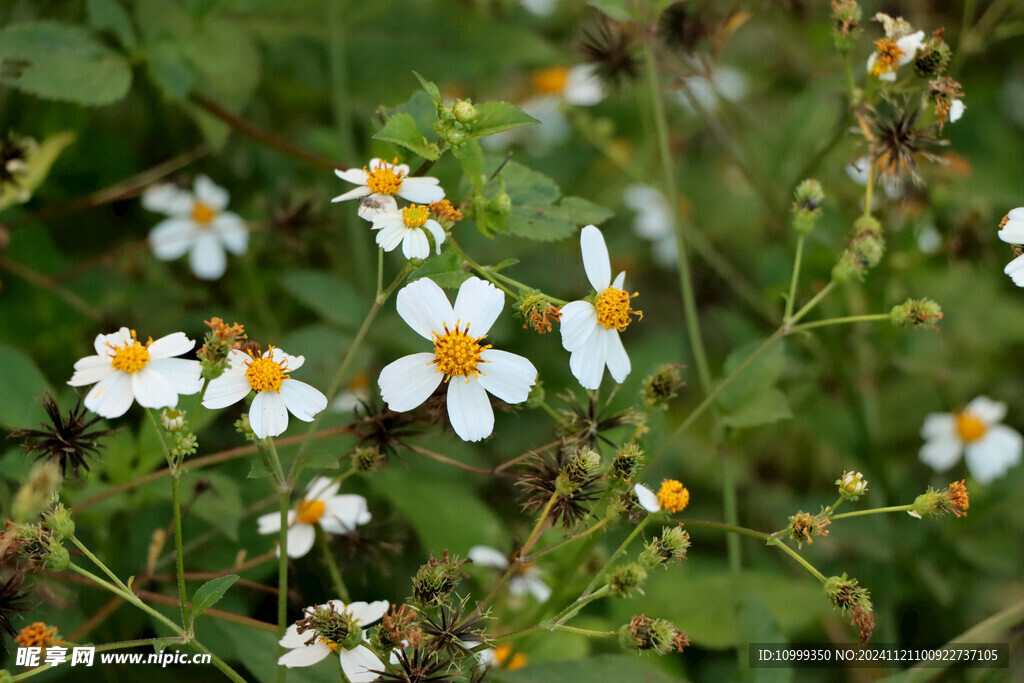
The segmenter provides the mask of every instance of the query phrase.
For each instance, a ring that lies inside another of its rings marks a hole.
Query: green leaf
[[[514,671],[495,669],[489,671],[488,678],[499,683],[563,683],[567,681],[585,681],[589,683],[621,683],[625,681],[633,681],[645,683],[671,683],[680,679],[658,668],[653,658],[642,658],[638,655],[599,655],[593,657],[556,662],[543,662],[529,665]]]
[[[451,149],[452,153],[458,160],[466,177],[478,192],[482,190],[486,182],[486,178],[483,172],[483,152],[479,143],[475,140],[469,140]]]
[[[397,113],[390,117],[382,130],[373,136],[374,139],[382,140],[404,147],[425,158],[431,160],[437,159],[440,154],[437,145],[429,142],[421,133],[415,119],[408,113]]]
[[[21,190],[33,191],[43,183],[56,159],[64,149],[74,141],[76,137],[72,131],[65,131],[47,137],[26,160],[26,173],[20,177],[20,181],[17,187],[12,184],[4,184],[0,191],[0,211],[18,202]]]
[[[202,614],[220,600],[228,589],[239,579],[239,576],[234,574],[220,577],[207,582],[198,588],[192,598],[192,615],[194,619]]]
[[[355,328],[360,325],[369,307],[351,285],[330,274],[318,271],[303,270],[283,273],[279,280],[282,287],[302,303],[319,314],[326,320],[342,326]]]
[[[785,363],[785,353],[784,342],[778,341],[765,350],[726,387],[720,393],[717,400],[720,406],[727,410],[732,410],[746,402],[750,394],[773,385],[781,373]],[[742,346],[733,351],[728,357],[723,367],[723,376],[730,376],[763,342],[759,340]]]
[[[505,190],[511,199],[514,205],[527,206],[546,206],[555,202],[561,194],[560,189],[555,181],[543,174],[514,161],[509,161],[503,167],[498,177],[505,182]]]
[[[419,73],[413,71],[413,73],[436,107],[441,106],[442,102],[441,94],[436,84],[423,78]]]
[[[748,395],[746,399],[734,407],[730,412],[723,415],[721,420],[724,425],[736,428],[747,428],[775,422],[793,417],[786,395],[774,387],[764,387]]]
[[[630,22],[637,18],[626,5],[632,4],[627,0],[588,0],[587,4],[597,9],[612,19],[617,21]]]
[[[477,117],[468,127],[469,135],[474,138],[481,138],[516,128],[540,123],[539,121],[508,102],[500,101],[489,101],[476,106],[477,112]]]
[[[39,97],[90,106],[110,104],[123,98],[131,85],[131,68],[126,60],[100,43],[85,28],[46,21],[12,24],[0,31],[0,83]]]
[[[123,46],[133,50],[137,44],[137,39],[129,16],[126,10],[121,6],[117,0],[88,0],[87,5],[88,18],[91,26],[98,31],[109,31],[115,35]]]
[[[50,390],[48,382],[31,357],[21,350],[0,342],[0,357],[4,357],[3,378],[3,389],[0,393],[0,425],[6,429],[17,428],[33,428],[46,419],[45,412],[35,399]]]
[[[738,613],[739,634],[742,643],[772,643],[784,645],[788,642],[764,601],[754,595],[745,595],[740,601]],[[743,680],[759,683],[787,683],[792,680],[793,670],[788,668],[775,668],[755,669],[751,668],[744,671]]]
[[[561,219],[577,225],[600,225],[614,216],[614,212],[606,208],[576,196],[568,196],[562,198],[551,211],[552,215]]]
[[[571,236],[578,228],[577,224],[562,219],[555,215],[555,206],[527,206],[523,207],[515,206],[509,214],[507,224],[507,233],[517,236],[540,241],[557,241]]]
[[[507,218],[507,233],[540,241],[555,241],[563,239],[575,233],[582,224],[601,224],[614,214],[609,210],[578,197],[564,197],[559,200],[562,191],[550,177],[510,160],[504,167],[498,177],[504,182],[506,191],[513,203],[513,207]]]
[[[165,97],[172,100],[184,100],[187,96],[192,87],[195,77],[194,71],[178,47],[171,42],[161,42],[150,47],[147,63],[147,72],[150,78]]]
[[[231,541],[238,542],[238,527],[243,515],[244,506],[239,485],[234,478],[210,471],[202,471],[195,474],[187,481],[187,485],[194,485],[196,479],[207,479],[210,483],[210,487],[202,493],[196,505],[192,507],[191,514],[205,521]]]
[[[412,272],[407,279],[409,283],[424,277],[428,277],[441,287],[456,289],[471,275],[465,271],[460,257],[455,252],[446,252],[439,256],[429,259],[421,266]]]

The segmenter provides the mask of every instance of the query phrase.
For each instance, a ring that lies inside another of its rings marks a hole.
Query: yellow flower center
[[[429,208],[426,206],[414,204],[410,206],[402,209],[403,220],[407,228],[418,228],[423,226],[429,218]]]
[[[444,373],[446,381],[452,377],[479,376],[478,364],[488,361],[482,360],[481,355],[483,351],[491,347],[491,345],[481,345],[479,341],[487,335],[476,338],[468,335],[469,323],[464,331],[459,330],[459,323],[457,322],[455,330],[450,331],[444,324],[445,333],[441,336],[434,332],[435,358],[432,362],[436,367],[436,372]]]
[[[64,642],[55,638],[57,630],[56,626],[48,628],[44,622],[36,622],[23,628],[15,639],[18,644],[24,647],[41,647],[46,648]]]
[[[569,69],[563,66],[558,66],[535,72],[532,77],[533,84],[538,93],[550,95],[563,93],[566,88],[568,81]]]
[[[193,221],[201,225],[205,225],[211,222],[217,215],[217,211],[203,202],[195,201],[192,212],[192,217]]]
[[[872,74],[876,76],[896,70],[898,67],[901,59],[905,54],[895,41],[889,38],[884,38],[874,42],[876,50],[876,58],[872,68]]]
[[[394,195],[397,194],[402,185],[406,172],[394,169],[398,162],[396,157],[394,162],[390,164],[383,162],[374,170],[370,170],[364,166],[364,171],[368,174],[367,185],[372,192],[376,194]]]
[[[284,379],[289,379],[287,361],[275,362],[272,357],[273,347],[270,347],[270,355],[264,358],[252,358],[246,361],[248,365],[245,375],[250,384],[251,388],[258,392],[270,391],[279,392]]]
[[[638,319],[642,319],[642,311],[635,311],[631,309],[630,300],[638,294],[629,295],[626,291],[612,287],[608,287],[598,296],[595,302],[595,307],[597,311],[598,321],[605,329],[623,331],[627,328],[631,321],[630,315],[637,315]]]
[[[689,491],[677,480],[666,479],[662,483],[661,487],[658,493],[658,500],[661,507],[672,512],[678,512],[684,509],[688,505],[690,496]]]
[[[977,417],[967,412],[961,412],[956,414],[955,419],[955,429],[957,434],[964,443],[970,443],[983,437],[987,431],[987,425]]]
[[[107,344],[108,348],[114,351],[114,356],[110,363],[115,370],[134,374],[148,365],[150,358],[148,347],[152,340],[143,346],[137,339],[135,330],[131,330],[131,341],[120,347]]]
[[[321,500],[302,500],[299,505],[298,510],[297,522],[305,524],[313,524],[318,523],[325,511],[325,502]]]
[[[322,635],[318,635],[319,640],[327,645],[332,652],[336,652],[339,648],[338,644],[332,640],[324,637]]]

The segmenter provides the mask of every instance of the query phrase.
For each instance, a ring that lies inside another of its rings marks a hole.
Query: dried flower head
[[[389,650],[396,648],[411,647],[415,648],[419,643],[422,637],[422,632],[417,623],[417,612],[407,604],[397,605],[392,604],[389,612],[382,617],[380,626],[377,631],[377,637],[382,649]]]
[[[683,524],[674,527],[663,527],[661,536],[652,539],[641,553],[639,559],[640,564],[649,569],[657,567],[667,567],[668,563],[674,560],[679,564],[685,559],[690,545],[690,536],[683,528]]]
[[[832,0],[831,4],[833,25],[833,36],[837,49],[844,53],[849,51],[855,45],[863,30],[860,22],[862,18],[862,11],[858,4],[855,0]]]
[[[21,591],[23,580],[22,574],[15,574],[0,586],[0,639],[6,652],[7,646],[5,635],[16,637],[19,633],[12,623],[12,617],[27,608],[24,595]]]
[[[23,647],[31,647],[46,648],[63,644],[64,640],[59,637],[57,626],[49,627],[44,622],[35,622],[30,625],[22,628],[15,639],[18,644]]]
[[[632,37],[623,25],[606,19],[602,15],[601,19],[590,28],[584,31],[580,46],[585,60],[595,66],[598,77],[606,84],[615,88],[625,81],[636,80],[639,76],[640,65],[633,53]]]
[[[847,578],[845,573],[841,576],[832,576],[825,581],[824,592],[835,608],[845,615],[850,615],[852,619],[851,623],[859,627],[861,643],[865,643],[870,636],[874,625],[872,613],[873,610],[868,590],[858,585],[857,579]]]
[[[539,334],[544,334],[551,331],[553,323],[561,320],[561,307],[552,305],[548,299],[538,292],[534,291],[520,296],[517,302],[517,308],[524,321],[523,329],[532,328]]]
[[[938,139],[934,136],[935,126],[917,127],[921,109],[910,110],[907,106],[890,102],[882,111],[869,107],[861,118],[862,129],[869,144],[869,153],[876,170],[890,178],[911,178],[917,185],[922,182],[917,172],[917,156],[935,162],[941,159],[930,149],[946,145],[948,141]]]
[[[664,9],[659,17],[657,27],[657,35],[669,48],[690,54],[696,50],[701,40],[705,38],[707,33],[704,23],[695,6],[685,2],[674,2]]]
[[[686,633],[667,620],[661,619],[652,619],[641,614],[633,617],[630,622],[619,630],[620,641],[623,647],[640,651],[653,651],[659,654],[665,654],[671,652],[682,652],[685,647],[689,645],[689,639]]]
[[[964,107],[961,100],[964,96],[961,84],[957,81],[949,77],[942,77],[929,81],[927,95],[935,104],[935,114],[939,119],[939,126],[940,132],[947,121],[954,122],[962,116]]]
[[[461,566],[470,560],[450,557],[447,548],[440,559],[435,558],[432,551],[428,561],[420,567],[412,581],[413,600],[422,605],[441,605],[446,602],[460,580],[469,577]]]
[[[465,603],[461,601],[454,604],[442,604],[436,617],[422,613],[423,644],[429,650],[447,655],[460,657],[469,653],[474,646],[485,641],[483,615],[465,617]]]
[[[940,28],[933,32],[932,36],[923,43],[914,60],[915,71],[922,77],[936,76],[944,72],[951,60],[952,54],[950,47],[943,39],[944,29]]]
[[[563,451],[559,451],[555,455],[538,455],[528,462],[527,471],[516,484],[523,489],[527,497],[523,504],[524,509],[539,510],[545,507],[551,498],[559,489],[559,479],[573,456]],[[589,512],[585,504],[597,498],[600,475],[594,474],[577,482],[573,491],[568,495],[557,495],[550,511],[551,520],[561,521],[564,528],[571,528],[580,522]]]
[[[371,671],[379,676],[381,680],[403,683],[447,683],[453,680],[451,671],[454,665],[450,658],[435,650],[415,647],[409,652],[403,648],[396,649],[394,654],[393,663],[397,666],[397,670],[377,670]]]
[[[818,536],[827,536],[829,532],[825,527],[830,524],[830,520],[822,514],[814,515],[800,511],[795,515],[789,518],[790,537],[802,547],[802,543],[806,541],[809,545],[813,543],[813,537]]]
[[[24,447],[29,455],[35,455],[36,460],[47,459],[59,465],[61,477],[66,477],[69,468],[77,479],[81,477],[81,470],[89,471],[89,458],[95,457],[104,446],[98,439],[112,434],[115,430],[107,429],[89,431],[92,426],[103,418],[97,416],[87,419],[88,413],[79,397],[75,407],[68,412],[66,418],[62,417],[56,401],[52,395],[46,394],[41,401],[50,421],[50,425],[42,424],[40,430],[24,429],[16,429],[11,432],[10,437],[25,439]]]
[[[686,366],[676,363],[669,363],[660,366],[649,376],[643,382],[642,396],[645,405],[649,410],[667,409],[669,401],[677,396],[679,392],[686,383],[682,378],[682,369]]]
[[[630,443],[623,447],[612,461],[609,471],[609,476],[614,479],[626,484],[630,483],[632,479],[639,471],[646,459],[643,449],[634,443]]]

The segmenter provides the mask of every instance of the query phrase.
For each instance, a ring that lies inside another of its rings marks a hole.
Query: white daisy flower
[[[1024,207],[1018,207],[1009,212],[1000,223],[998,235],[999,239],[1010,244],[1019,245],[1024,245]],[[1024,287],[1024,254],[1017,257],[1006,266],[1004,270],[1018,287]]]
[[[75,363],[73,377],[66,383],[74,387],[95,384],[84,400],[85,407],[104,418],[115,418],[124,414],[135,400],[145,408],[176,407],[179,395],[197,394],[202,387],[201,368],[199,361],[176,358],[192,349],[196,344],[181,331],[144,344],[137,340],[135,331],[122,326],[116,333],[97,336],[93,343],[97,355],[84,357]]]
[[[362,169],[336,170],[336,175],[344,181],[360,186],[334,198],[331,202],[337,202],[366,197],[380,198],[380,196],[397,195],[411,202],[423,204],[439,201],[445,197],[444,189],[439,186],[438,179],[431,177],[408,177],[411,168],[407,165],[397,163],[397,157],[391,164],[377,157],[369,161],[369,166]],[[379,210],[372,203],[364,206],[361,202],[359,216],[369,219],[375,210]],[[366,208],[372,209],[368,214]]]
[[[430,231],[435,247],[436,253],[440,254],[442,244],[446,237],[444,230],[439,223],[430,217],[430,209],[429,205],[415,204],[400,209],[393,197],[385,195],[378,198],[370,217],[360,214],[372,222],[372,229],[376,231],[376,243],[387,252],[391,252],[401,244],[403,253],[406,258],[426,259],[430,253],[430,245],[426,233]]]
[[[548,601],[552,591],[540,577],[540,571],[532,562],[519,567],[516,573],[508,580],[508,587],[510,594],[517,597],[531,594],[541,603]],[[468,554],[469,559],[478,565],[506,571],[510,565],[508,558],[498,550],[488,546],[479,545],[471,548]]]
[[[958,413],[936,413],[927,415],[920,434],[926,441],[919,453],[921,460],[937,471],[949,470],[963,454],[969,471],[981,484],[986,484],[1005,474],[1009,468],[1019,463],[1024,445],[1024,437],[1017,431],[1000,423],[1006,415],[1006,404],[979,395]]]
[[[371,519],[366,500],[363,496],[353,494],[337,495],[340,485],[328,477],[316,477],[309,483],[306,494],[295,509],[288,511],[287,553],[290,558],[298,558],[307,554],[314,544],[317,524],[326,532],[334,534],[347,534],[360,525],[368,523]],[[259,535],[275,534],[279,532],[281,517],[279,511],[260,516],[257,520]]]
[[[288,425],[288,412],[303,421],[309,422],[328,405],[324,394],[310,385],[290,378],[289,372],[298,369],[304,362],[304,356],[292,356],[275,347],[271,347],[259,359],[232,348],[228,355],[229,367],[222,375],[208,384],[202,406],[212,409],[224,408],[245,398],[252,389],[257,392],[249,411],[250,426],[258,438],[272,437],[283,433]]]
[[[525,401],[536,381],[537,371],[529,360],[481,343],[504,306],[504,294],[491,284],[473,276],[462,283],[453,309],[441,287],[426,277],[406,286],[397,295],[397,312],[417,333],[434,343],[433,352],[412,354],[396,360],[383,369],[378,380],[382,396],[391,411],[404,412],[415,408],[426,401],[443,380],[447,382],[447,410],[453,429],[464,441],[479,441],[493,432],[494,417],[487,392],[513,405]]]
[[[918,31],[895,40],[887,37],[875,42],[876,50],[869,58],[867,62],[867,72],[884,81],[894,82],[896,78],[896,72],[898,68],[911,62],[915,57],[917,52],[923,45],[925,35],[923,31]]]
[[[196,176],[192,193],[169,184],[153,186],[146,190],[142,197],[142,203],[145,209],[170,216],[153,228],[149,235],[149,241],[154,254],[159,260],[174,260],[188,252],[191,269],[198,278],[212,280],[220,278],[226,270],[226,250],[238,255],[244,254],[247,249],[249,234],[244,220],[236,214],[225,210],[230,199],[227,191],[217,186],[205,175]]]
[[[561,331],[563,347],[570,352],[570,370],[584,388],[594,390],[599,387],[606,365],[615,382],[622,383],[631,370],[630,360],[622,344],[620,333],[628,327],[634,314],[642,317],[641,311],[634,311],[630,305],[631,297],[623,288],[625,273],[621,271],[612,283],[609,256],[602,232],[591,224],[581,230],[581,249],[585,272],[597,295],[593,303],[585,300],[575,301],[563,306],[561,313]]]
[[[377,672],[385,670],[384,664],[364,643],[368,640],[363,629],[381,619],[389,608],[389,603],[383,600],[370,603],[360,601],[345,605],[341,600],[333,600],[328,603],[304,609],[306,617],[288,628],[278,644],[291,650],[279,658],[278,664],[290,668],[310,666],[318,663],[334,652],[338,653],[343,673],[350,683],[369,683],[380,678]]]

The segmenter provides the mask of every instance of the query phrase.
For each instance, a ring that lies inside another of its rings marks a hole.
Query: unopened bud
[[[868,482],[860,472],[844,472],[843,476],[835,482],[839,489],[839,493],[843,498],[852,502],[856,500],[867,491]]]
[[[677,396],[679,390],[686,384],[682,379],[682,365],[677,363],[669,363],[661,366],[651,375],[644,380],[642,394],[645,406],[651,410],[668,408],[668,401]]]
[[[608,579],[608,585],[613,593],[621,597],[630,597],[636,592],[643,592],[640,588],[647,577],[647,573],[643,566],[638,563],[632,563],[615,568],[611,573]]]
[[[70,513],[62,503],[57,502],[50,510],[43,515],[43,525],[52,533],[52,537],[57,541],[73,536],[75,532],[75,524],[71,517]]]
[[[44,568],[54,571],[62,571],[66,569],[70,566],[70,556],[67,550],[55,540],[51,540],[45,557],[43,563]]]
[[[175,432],[181,429],[184,425],[185,411],[174,408],[165,408],[161,413],[161,423],[165,430],[169,432]]]
[[[477,109],[470,100],[458,100],[452,108],[452,113],[455,119],[461,123],[466,124],[472,123],[476,120],[478,113]]]
[[[351,452],[350,457],[353,467],[356,471],[364,473],[370,473],[375,471],[381,467],[385,461],[385,457],[377,446],[371,446],[369,447],[357,447]]]
[[[806,179],[797,186],[794,194],[793,213],[794,211],[793,226],[798,234],[805,234],[813,228],[821,214],[821,206],[825,197],[821,184],[816,179]]]
[[[902,304],[894,306],[891,311],[891,321],[898,326],[917,326],[928,325],[937,331],[938,327],[935,323],[944,317],[940,305],[932,300],[926,298],[917,300],[909,299]]]

